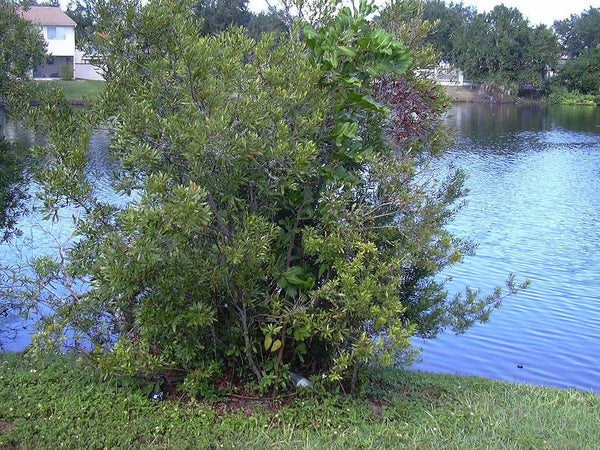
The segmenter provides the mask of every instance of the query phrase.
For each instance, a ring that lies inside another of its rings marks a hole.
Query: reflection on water
[[[519,279],[530,278],[533,284],[524,292],[506,301],[501,309],[493,314],[490,323],[472,329],[462,336],[445,335],[423,345],[422,362],[415,367],[421,370],[486,376],[492,378],[561,387],[575,387],[600,392],[600,142],[599,113],[597,108],[577,107],[516,107],[512,105],[462,105],[454,108],[448,122],[458,128],[456,144],[444,159],[467,171],[468,203],[451,226],[456,235],[474,238],[479,244],[476,255],[465,259],[464,264],[449,270],[453,280],[448,287],[451,292],[462,290],[467,284],[490,293],[494,286],[502,284],[508,272],[515,272]]]
[[[599,124],[600,114],[600,109],[595,107],[560,105],[550,105],[546,106],[534,105],[517,106],[510,104],[458,104],[449,113],[447,122],[457,130],[457,134],[464,138],[489,138],[493,140],[494,136],[501,135],[509,135],[513,133],[564,130],[570,132],[588,132]]]
[[[7,242],[0,243],[0,262],[3,267],[28,267],[33,259],[46,255],[56,258],[58,247],[68,248],[73,239],[72,232],[72,215],[76,214],[76,210],[63,210],[59,215],[60,221],[44,220],[41,213],[36,210],[37,203],[35,199],[36,185],[32,184],[28,187],[31,201],[27,208],[29,212],[26,216],[21,217],[17,227],[22,231],[22,236],[16,237]],[[121,201],[112,190],[109,183],[113,168],[107,158],[109,139],[105,132],[99,131],[93,134],[90,142],[89,157],[87,168],[89,177],[94,180],[94,185],[99,199],[113,203]],[[5,317],[0,316],[0,343],[4,349],[16,351],[20,351],[28,345],[30,336],[34,328],[34,320],[25,320],[12,311]],[[7,118],[0,108],[0,134],[10,141],[32,144],[37,142],[30,131]]]
[[[18,142],[27,145],[31,145],[34,140],[33,136],[30,130],[12,120],[4,110],[0,106],[0,136],[2,136],[10,142]]]
[[[22,320],[13,309],[3,309],[8,305],[9,299],[1,299],[0,304],[0,349],[4,348],[15,349],[21,349],[23,346],[24,337],[28,336],[28,330],[32,328],[32,323]],[[2,108],[0,106],[0,139],[5,139],[11,142],[30,143],[31,136],[9,119]],[[10,265],[19,258],[23,246],[15,247],[11,249],[7,243],[0,243],[0,259],[2,266]],[[0,186],[4,194],[4,189],[10,189],[10,183],[8,186],[3,181]],[[20,220],[18,224],[17,228],[21,228],[22,220]],[[20,215],[23,211],[19,211],[15,213]],[[15,348],[13,347],[12,343],[17,343]],[[2,159],[7,158],[3,154]],[[4,234],[0,232],[0,237]],[[12,159],[15,155],[10,156]]]

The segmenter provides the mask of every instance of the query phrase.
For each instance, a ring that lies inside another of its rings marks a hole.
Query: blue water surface
[[[600,132],[597,109],[582,107],[522,107],[511,105],[460,105],[452,110],[448,122],[457,128],[456,143],[443,162],[462,168],[467,173],[468,203],[449,228],[458,236],[473,238],[479,245],[474,256],[467,257],[462,265],[453,268],[446,273],[454,279],[448,284],[449,292],[462,291],[466,285],[491,293],[495,286],[502,285],[508,272],[514,272],[518,279],[530,278],[532,283],[528,289],[514,297],[508,298],[487,324],[474,327],[462,336],[443,334],[436,340],[415,344],[423,346],[422,361],[414,367],[419,370],[470,375],[556,387],[600,391]]]

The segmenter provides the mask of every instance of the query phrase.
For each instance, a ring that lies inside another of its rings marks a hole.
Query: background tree
[[[583,94],[592,94],[596,96],[600,94],[600,51],[598,47],[600,43],[600,9],[589,7],[591,8],[579,15],[573,15],[568,19],[554,22],[554,29],[558,35],[564,54],[568,55],[570,58],[559,71],[557,80],[569,90]]]
[[[577,58],[573,60],[567,61],[558,74],[558,80],[562,85],[566,86],[569,91],[576,92],[583,94],[587,94],[600,95],[600,49],[596,48],[582,51]]]
[[[440,183],[426,172],[430,162],[441,154],[446,138],[440,126],[444,100],[410,70],[413,61],[428,59],[421,39],[414,39],[415,56],[393,36],[368,20],[376,9],[365,1],[352,8],[343,7],[320,27],[303,24],[288,38],[266,35],[256,42],[241,28],[199,38],[200,27],[186,2],[97,2],[96,49],[105,56],[107,88],[92,109],[71,111],[60,98],[50,98],[58,106],[37,109],[31,113],[49,143],[37,152],[45,167],[35,175],[45,189],[44,200],[49,212],[67,203],[78,207],[76,244],[59,258],[35,262],[35,278],[23,295],[47,302],[54,310],[36,338],[39,348],[53,348],[67,328],[93,342],[100,365],[111,370],[180,371],[186,374],[185,388],[193,392],[223,372],[255,380],[266,390],[285,382],[288,370],[321,374],[330,381],[348,378],[362,361],[389,363],[412,354],[409,338],[416,333],[430,337],[448,327],[460,333],[477,321],[484,321],[501,300],[500,291],[482,299],[469,290],[466,296],[449,297],[435,277],[444,267],[460,261],[464,246],[444,229],[462,192],[460,173]],[[114,187],[126,203],[109,204],[98,199],[85,167],[88,132],[101,124],[110,125],[112,158],[118,163]],[[55,300],[40,285],[63,282],[66,294]],[[420,31],[429,26],[412,20],[396,34]],[[402,14],[419,7],[414,1]]]
[[[490,12],[476,15],[466,28],[461,40],[455,46],[457,66],[464,70],[466,76],[476,81],[494,81],[498,83],[532,83],[538,87],[542,87],[549,69],[556,64],[559,54],[557,39],[548,28],[542,25],[531,28],[528,22],[517,9],[499,5]]]
[[[271,32],[282,32],[286,30],[285,25],[280,17],[280,13],[275,8],[270,8],[265,12],[261,12],[257,14],[252,13],[248,8],[248,0],[211,0],[205,1],[203,0],[195,5],[194,10],[197,16],[203,19],[204,23],[201,31],[202,35],[215,34],[223,31],[232,26],[243,27],[247,29],[252,37],[259,38],[261,34]]]
[[[428,21],[436,24],[436,28],[427,35],[426,39],[441,55],[442,60],[454,64],[457,54],[456,46],[461,41],[464,34],[466,26],[472,21],[477,12],[474,7],[467,7],[460,3],[450,3],[448,6],[444,0],[429,0],[424,3],[423,18]]]
[[[518,9],[499,5],[489,12],[478,14],[474,8],[452,3],[448,7],[442,0],[428,0],[425,5],[423,17],[437,26],[427,39],[441,55],[444,60],[450,62],[464,71],[467,78],[473,81],[487,83],[492,82],[497,85],[517,85],[523,83],[531,83],[540,88],[544,86],[547,80],[547,73],[556,66],[559,56],[559,49],[556,35],[543,24],[532,28]]]
[[[42,61],[45,56],[45,42],[37,29],[30,23],[19,16],[14,3],[6,0],[0,0],[0,37],[0,57],[2,61],[0,68],[0,100],[6,100],[9,94],[14,94],[23,87],[21,82],[27,79],[30,70]]]
[[[532,31],[530,43],[527,54],[527,58],[530,76],[534,83],[539,86],[548,82],[548,75],[549,71],[556,71],[560,57],[560,47],[558,43],[556,35],[549,28],[544,25],[538,25]]]
[[[591,7],[579,15],[575,14],[570,16],[570,18],[559,21],[555,21],[553,27],[559,39],[563,52],[572,58],[577,58],[582,52],[595,49],[600,43],[600,9]]]
[[[258,39],[264,33],[269,33],[273,32],[278,33],[283,33],[287,31],[285,24],[281,18],[281,12],[274,8],[269,8],[266,12],[262,12],[255,14],[253,13],[247,26],[249,33],[253,38]]]
[[[95,18],[92,10],[89,6],[87,1],[83,0],[71,0],[69,3],[65,12],[68,16],[76,22],[75,34],[76,46],[79,48],[83,48],[86,42],[89,42],[91,35],[96,32],[95,22]]]
[[[202,35],[215,34],[223,31],[232,26],[240,26],[247,27],[251,20],[252,14],[248,9],[248,0],[201,0],[195,5],[194,10],[197,16],[204,20],[201,33]]]

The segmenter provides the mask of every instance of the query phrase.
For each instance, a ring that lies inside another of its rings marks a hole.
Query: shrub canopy
[[[108,369],[131,371],[184,370],[190,390],[218,374],[234,373],[269,388],[281,382],[289,370],[340,381],[362,360],[387,363],[411,356],[410,336],[432,337],[449,326],[460,332],[477,320],[485,320],[500,296],[448,298],[436,273],[461,259],[462,245],[444,229],[462,192],[460,173],[438,183],[428,167],[449,141],[440,118],[446,103],[440,88],[416,76],[412,54],[399,40],[367,19],[376,11],[369,3],[340,8],[334,16],[321,18],[318,26],[297,22],[292,37],[266,35],[256,42],[241,28],[203,37],[187,1],[154,2],[95,2],[98,30],[93,43],[105,63],[106,91],[91,109],[66,113],[68,107],[56,97],[49,98],[58,108],[38,108],[32,116],[46,131],[49,143],[43,150],[44,170],[38,173],[49,211],[63,204],[74,204],[81,212],[76,221],[77,241],[62,260],[38,263],[37,280],[63,282],[69,294],[57,301],[38,291],[54,309],[37,334],[38,346],[49,347],[68,327],[94,344],[99,363]],[[101,202],[86,171],[86,144],[90,129],[107,124],[111,139],[110,154],[117,164],[113,189],[127,200],[123,206]]]

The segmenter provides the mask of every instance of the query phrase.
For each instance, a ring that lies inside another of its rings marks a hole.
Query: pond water
[[[533,284],[523,292],[506,300],[501,308],[493,313],[489,323],[472,328],[464,335],[443,334],[439,339],[423,343],[422,362],[414,366],[418,370],[483,376],[491,378],[564,388],[571,387],[600,392],[600,127],[600,111],[594,107],[530,106],[465,104],[454,107],[447,121],[457,130],[455,144],[443,161],[461,168],[467,173],[468,203],[449,228],[457,235],[472,238],[479,244],[475,256],[467,257],[463,263],[447,272],[454,280],[448,285],[449,291],[461,291],[467,285],[490,293],[496,285],[503,285],[508,272],[514,272],[519,280],[530,278]]]
[[[26,267],[35,258],[46,255],[56,258],[58,246],[66,248],[72,240],[72,231],[71,216],[76,211],[69,210],[60,212],[60,221],[45,220],[40,212],[36,210],[37,203],[35,197],[36,185],[31,185],[28,190],[31,197],[27,206],[29,213],[21,218],[17,226],[22,235],[0,244],[0,266],[5,267]],[[88,166],[89,176],[95,180],[95,186],[100,199],[114,202],[119,200],[108,184],[112,169],[107,156],[109,141],[106,132],[98,131],[91,136]],[[0,349],[15,351],[22,351],[29,343],[30,337],[35,327],[35,319],[25,320],[15,312],[9,312],[6,316],[0,315]],[[16,141],[29,145],[34,144],[35,140],[30,131],[7,118],[4,112],[0,108],[0,134],[10,141]]]
[[[422,347],[421,362],[413,367],[418,370],[483,376],[489,378],[566,388],[571,387],[600,392],[600,127],[600,110],[592,107],[534,106],[463,104],[454,107],[446,120],[456,131],[456,143],[440,164],[440,170],[452,165],[463,169],[467,173],[468,203],[449,227],[457,236],[473,238],[479,244],[475,256],[466,257],[464,263],[443,274],[454,279],[447,285],[450,292],[461,291],[468,285],[488,293],[503,283],[509,273],[514,272],[519,280],[530,278],[533,282],[527,290],[506,300],[501,308],[493,313],[489,324],[475,326],[462,336],[443,334],[437,340],[413,343]],[[4,263],[41,252],[55,244],[41,229],[56,225],[40,222],[40,217],[33,214],[23,219],[21,226],[26,235],[11,246],[0,245],[0,260]],[[102,181],[107,174],[105,165],[106,137],[99,133],[94,137],[91,148],[91,163]],[[26,346],[31,323],[24,323],[15,341],[5,342],[6,348],[20,350]],[[3,129],[15,137],[24,132],[9,125]],[[15,323],[15,317],[0,318],[0,326]],[[52,229],[60,238],[68,239],[68,231]],[[110,195],[106,180],[97,184]]]

